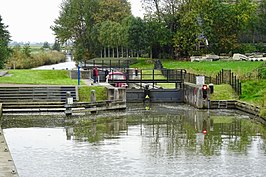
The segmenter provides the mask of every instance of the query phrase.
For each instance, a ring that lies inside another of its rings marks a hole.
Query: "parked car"
[[[114,80],[115,80],[115,83],[113,85],[116,87],[126,87],[128,86],[127,83],[119,82],[119,80],[123,80],[124,81],[126,80],[126,76],[125,74],[121,72],[115,71],[116,72],[111,72],[108,74],[106,80],[107,78],[107,82]]]

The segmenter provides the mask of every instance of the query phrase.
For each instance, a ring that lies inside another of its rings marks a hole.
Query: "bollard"
[[[211,82],[209,85],[210,93],[211,95],[214,91],[214,86]]]
[[[119,100],[119,93],[118,88],[115,88],[114,91],[114,101],[115,101]]]
[[[91,104],[96,103],[96,91],[95,90],[91,90],[90,101],[90,103],[93,103]],[[96,109],[95,110],[90,112],[93,114],[96,114],[97,113],[96,106],[95,104],[94,106],[92,107]]]
[[[66,116],[71,116],[72,114],[73,99],[72,95],[71,97],[71,92],[67,92],[66,95],[66,99],[65,108],[66,108],[65,112]]]
[[[96,91],[95,90],[91,90],[90,101],[90,103],[95,103],[96,101]]]

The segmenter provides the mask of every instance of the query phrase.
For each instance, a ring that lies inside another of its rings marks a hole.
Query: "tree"
[[[169,57],[173,58],[174,56],[174,51],[173,38],[179,26],[180,16],[180,8],[183,4],[187,3],[187,1],[181,0],[142,0],[144,7],[146,11],[146,19],[149,21],[156,21],[156,23],[160,24],[161,28],[159,28],[161,32],[160,33],[164,32],[161,29],[164,29],[165,31],[164,35],[159,37],[162,37],[158,43],[161,43],[163,38],[164,38],[164,40],[163,45],[156,45],[157,50],[153,46],[154,56],[157,57],[163,57],[167,54],[166,58],[167,57]],[[159,48],[159,53],[158,51]]]
[[[128,43],[130,48],[137,53],[137,57],[144,49],[144,51],[146,50],[147,51],[149,46],[148,41],[148,37],[147,31],[146,24],[141,18],[137,17],[136,18],[132,18],[131,24],[129,25],[128,34]]]
[[[118,47],[121,42],[119,37],[120,31],[120,22],[127,16],[131,15],[130,6],[127,0],[65,0],[61,5],[60,15],[55,21],[55,25],[51,27],[60,43],[65,43],[70,40],[73,44],[74,52],[74,59],[78,61],[83,60],[90,59],[95,57],[99,54],[103,47],[113,48],[117,47],[117,54],[118,52]],[[111,27],[111,29],[107,28]]]
[[[100,0],[99,3],[99,10],[96,16],[95,17],[96,22],[99,23],[103,22],[107,20],[119,23],[125,18],[131,15],[131,8],[129,2],[126,0]]]
[[[154,19],[150,21],[148,21],[146,23],[147,39],[149,47],[149,51],[146,51],[150,53],[150,58],[156,57],[155,58],[171,57],[171,52],[169,51],[164,51],[164,49],[171,49],[172,43],[172,34],[169,28],[166,27],[165,23],[161,22],[161,23]],[[168,56],[165,56],[165,53],[168,53]]]
[[[55,41],[52,47],[52,50],[61,51],[61,49],[60,44],[58,40],[55,40]]]
[[[74,54],[74,59],[78,61],[94,58],[96,54],[97,48],[97,41],[95,41],[94,32],[94,25],[96,24],[95,20],[95,16],[98,10],[98,0],[65,0],[61,5],[61,9],[59,17],[55,21],[55,25],[50,28],[55,32],[57,39],[59,39],[62,44],[70,40],[73,42]]]
[[[10,54],[10,49],[8,48],[8,44],[10,41],[10,35],[7,29],[8,26],[5,26],[3,22],[2,23],[2,18],[0,14],[0,68],[1,70],[4,66],[5,61],[6,61]]]
[[[23,46],[22,53],[25,57],[27,59],[31,58],[31,52],[30,43],[27,43]]]
[[[50,46],[48,42],[44,42],[42,48],[45,49],[50,49]]]
[[[209,44],[208,48],[208,52],[216,53],[217,54],[224,53],[228,53],[237,49],[239,45],[239,37],[242,31],[247,28],[248,23],[250,20],[253,12],[255,12],[253,4],[247,0],[239,0],[238,3],[225,3],[218,0],[204,0],[200,1],[192,0],[185,4],[180,7],[180,18],[179,27],[177,30],[174,40],[174,44],[177,48],[179,53],[185,56],[189,56],[193,54],[198,44],[204,38],[208,39],[208,44],[205,40],[205,45]],[[197,51],[198,54],[201,54],[201,51]]]
[[[210,50],[217,54],[224,53],[228,53],[237,50],[240,44],[239,40],[243,31],[247,30],[249,23],[252,18],[253,14],[257,13],[254,5],[255,4],[248,0],[239,0],[238,3],[233,3],[225,4],[227,3],[222,3],[218,0],[213,0],[210,2],[205,0],[206,2],[201,5],[203,13],[202,14],[205,24],[203,29],[208,37],[210,45]]]

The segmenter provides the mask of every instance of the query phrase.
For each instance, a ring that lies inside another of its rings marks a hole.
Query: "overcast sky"
[[[53,32],[50,28],[51,25],[54,25],[54,20],[58,17],[59,13],[59,6],[63,0],[0,0],[0,14],[2,17],[4,24],[9,26],[8,29],[11,35],[11,40],[19,42],[43,42],[47,41],[52,43],[54,41],[54,37]],[[138,16],[142,16],[142,12],[140,0],[129,0],[132,6],[132,11],[133,15]]]

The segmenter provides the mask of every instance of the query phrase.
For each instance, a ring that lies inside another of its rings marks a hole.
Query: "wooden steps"
[[[76,86],[6,86],[4,87],[0,87],[0,103],[2,103],[2,111],[4,114],[21,113],[31,113],[64,112],[65,110],[66,92],[70,92],[73,99],[75,103],[78,99]]]
[[[77,88],[74,86],[7,86],[5,87],[0,87],[0,102],[4,103],[9,102],[60,102],[64,102],[66,99],[66,93],[70,91],[72,98],[73,96],[74,101],[78,100],[77,93]]]

